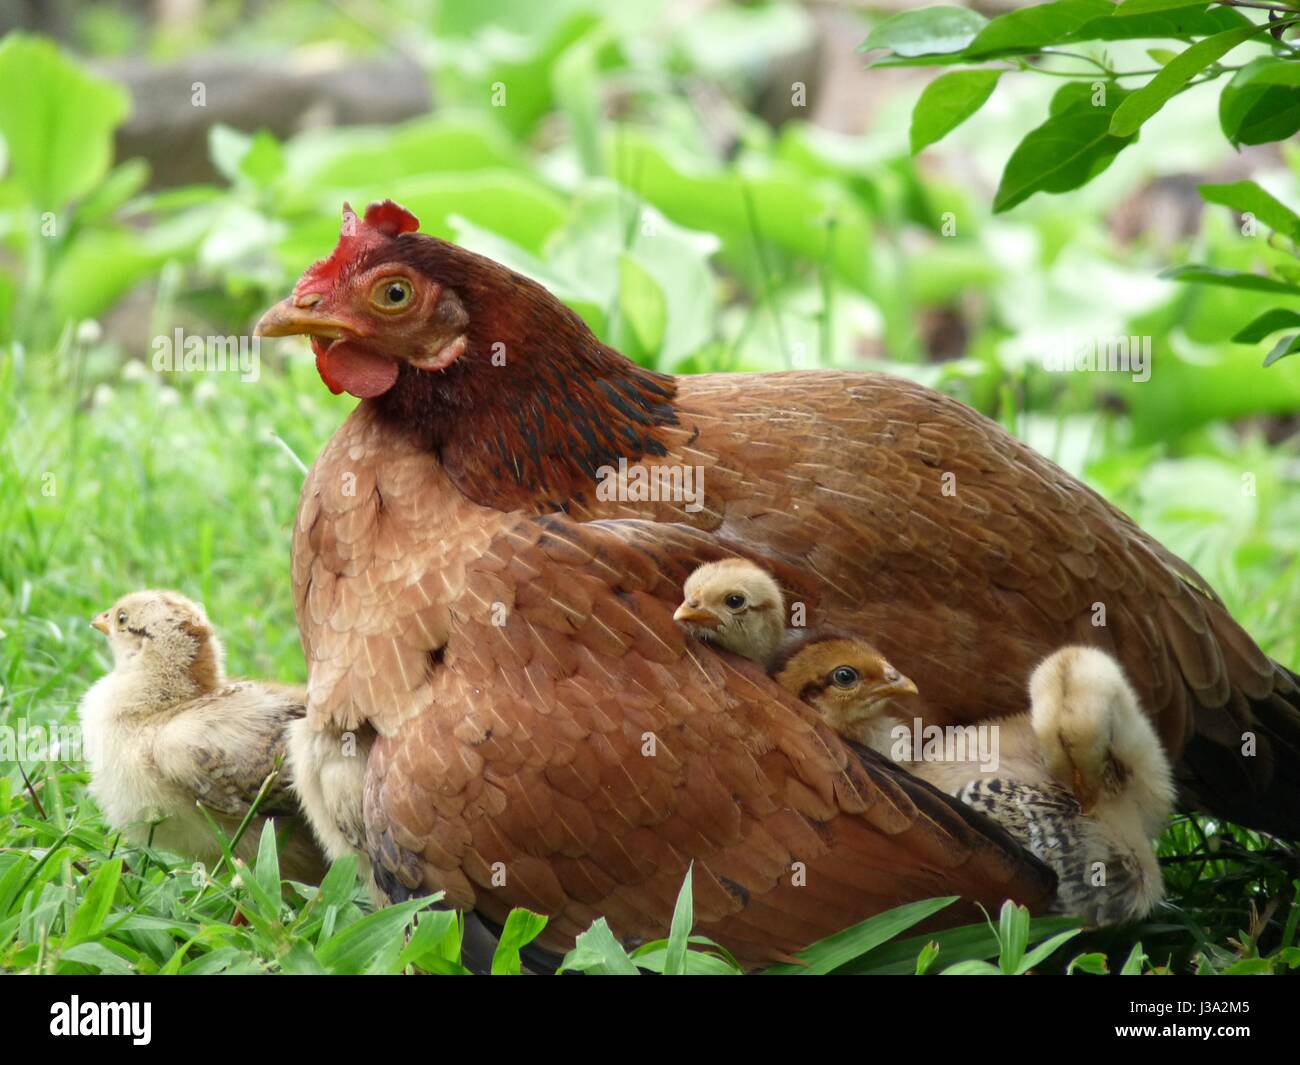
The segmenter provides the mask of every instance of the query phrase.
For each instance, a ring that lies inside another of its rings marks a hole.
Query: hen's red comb
[[[338,278],[346,266],[366,251],[400,234],[419,230],[419,221],[413,214],[391,200],[369,204],[363,219],[359,219],[349,204],[345,202],[339,241],[330,256],[315,263],[306,270],[295,287],[295,295],[328,286]]]

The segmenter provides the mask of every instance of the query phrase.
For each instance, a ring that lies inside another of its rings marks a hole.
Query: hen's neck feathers
[[[445,371],[427,372],[402,364],[396,385],[373,402],[382,420],[415,436],[419,445],[437,453],[456,486],[475,502],[500,509],[562,510],[593,495],[601,467],[668,453],[657,430],[678,423],[673,403],[677,384],[671,376],[643,369],[599,341],[578,315],[535,282],[461,248],[422,234],[396,239],[397,258],[456,292],[469,314],[468,351]]]

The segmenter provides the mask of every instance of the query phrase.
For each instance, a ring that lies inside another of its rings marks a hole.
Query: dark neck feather
[[[500,509],[561,510],[593,498],[599,467],[666,454],[661,427],[676,425],[674,378],[641,368],[597,340],[580,317],[536,283],[487,260],[433,238],[409,238],[408,262],[456,292],[469,312],[468,351],[445,372],[421,371],[403,363],[396,386],[372,402],[382,419],[414,435],[420,446],[435,452],[459,489],[475,502]]]

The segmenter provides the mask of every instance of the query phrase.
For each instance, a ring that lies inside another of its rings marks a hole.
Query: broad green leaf
[[[509,912],[491,963],[492,975],[520,975],[522,968],[520,950],[533,941],[544,929],[548,921],[546,916],[525,909],[517,908]]]
[[[34,205],[43,210],[57,209],[92,190],[106,175],[112,158],[112,132],[128,113],[130,103],[125,91],[113,83],[87,73],[49,41],[12,33],[0,45],[0,134],[4,137],[10,175],[25,191]]]
[[[909,57],[955,53],[963,51],[989,22],[984,17],[969,9],[947,6],[935,6],[898,14],[886,19],[875,26],[861,48],[862,52],[881,48],[888,49],[898,56]]]
[[[1206,202],[1229,207],[1243,214],[1250,214],[1274,230],[1294,240],[1300,240],[1300,216],[1253,181],[1245,180],[1233,183],[1200,185],[1199,190],[1202,197]]]
[[[925,975],[929,970],[940,953],[941,949],[939,944],[934,941],[928,941],[917,956],[915,967],[915,975]]]
[[[429,910],[419,915],[416,926],[398,960],[398,969],[404,969],[409,963],[430,971],[440,963],[456,963],[460,957],[461,941],[461,926],[456,910]]]
[[[1238,961],[1221,970],[1219,975],[1273,975],[1273,965],[1271,960],[1267,958],[1246,958]]]
[[[1127,95],[1117,86],[1104,86],[1104,103],[1093,107],[1093,94],[1088,84],[1071,82],[1055,94],[1048,120],[1025,136],[1008,160],[994,199],[994,213],[1007,211],[1038,191],[1059,193],[1078,188],[1105,170],[1119,152],[1135,140],[1137,136],[1117,137],[1110,133],[1111,116]]]
[[[1037,4],[1011,11],[992,20],[975,38],[966,50],[967,56],[976,57],[1019,50],[1030,51],[1059,42],[1094,20],[1114,13],[1114,6],[1107,0],[1055,0],[1049,3]]]
[[[601,97],[598,82],[602,53],[610,44],[610,34],[601,27],[570,46],[557,60],[551,74],[552,88],[556,102],[568,119],[573,141],[585,172],[590,176],[604,173],[600,127],[602,118]]]
[[[687,951],[684,955],[678,973],[684,975],[743,975],[743,969],[714,954],[701,951]],[[635,955],[635,963],[637,967],[653,972],[665,974],[668,957],[667,941],[660,941],[649,949],[640,948]]]
[[[1219,103],[1219,123],[1224,134],[1233,145],[1253,145],[1283,140],[1300,131],[1300,62],[1267,56],[1255,59],[1237,71],[1221,92]]]
[[[877,915],[849,928],[825,938],[796,954],[805,965],[786,964],[778,965],[765,970],[765,974],[806,975],[819,975],[827,973],[850,962],[955,902],[957,897],[929,899],[903,905]]]
[[[1253,24],[1226,31],[1200,41],[1188,48],[1167,64],[1146,84],[1133,92],[1116,109],[1111,121],[1111,132],[1117,136],[1127,136],[1134,133],[1197,74],[1236,47],[1263,31],[1264,27]]]
[[[667,323],[668,307],[664,294],[651,274],[631,254],[623,253],[619,255],[619,306],[624,318],[634,333],[637,345],[651,361],[658,353],[663,341]]]
[[[1160,12],[1126,15],[1119,10],[1087,23],[1057,43],[1065,44],[1098,40],[1145,40],[1155,38],[1191,39],[1208,36],[1251,24],[1249,19],[1234,9],[1215,6],[1208,9],[1203,6],[1195,8],[1184,8]]]
[[[239,161],[238,171],[255,186],[262,188],[268,186],[285,172],[285,161],[280,144],[273,134],[265,130],[259,130],[254,136],[247,150]]]
[[[348,901],[352,896],[356,883],[358,860],[354,854],[346,854],[334,860],[319,887],[318,892],[319,897],[318,906],[341,905]]]
[[[1117,6],[1116,15],[1123,16],[1142,14],[1194,7],[1202,9],[1208,7],[1208,0],[1123,0]]]
[[[233,183],[239,180],[241,162],[252,146],[253,136],[219,122],[210,127],[208,134],[208,150],[210,160],[221,175]]]
[[[1266,357],[1262,365],[1265,369],[1283,358],[1300,351],[1300,334],[1280,339]]]
[[[1300,295],[1300,286],[1289,284],[1283,281],[1257,274],[1236,271],[1198,264],[1189,264],[1168,269],[1158,274],[1162,279],[1192,283],[1202,283],[1246,290]]]
[[[1158,64],[1162,66],[1166,65],[1171,61],[1176,58],[1177,53],[1168,49],[1160,48],[1147,49],[1147,54]]]
[[[561,970],[573,970],[599,975],[638,975],[637,967],[613,934],[604,918],[598,918],[591,927],[576,938],[574,949],[567,954],[561,966]]]
[[[1237,343],[1256,343],[1277,332],[1300,324],[1300,312],[1274,308],[1265,312],[1235,334],[1231,339]]]
[[[685,960],[693,919],[692,865],[688,870],[675,904],[666,951],[665,963],[663,971],[664,975],[682,975],[685,971]]]
[[[95,874],[85,895],[73,916],[63,941],[65,946],[73,946],[91,939],[99,933],[112,906],[115,894],[121,878],[122,859],[113,859],[102,866]]]
[[[916,154],[929,145],[938,141],[979,110],[992,94],[1002,72],[995,70],[967,70],[943,74],[925,87],[913,111],[910,133],[911,153]]]

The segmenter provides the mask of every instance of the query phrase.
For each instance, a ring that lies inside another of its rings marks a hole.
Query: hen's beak
[[[906,695],[918,695],[918,689],[909,678],[891,670],[887,673],[885,678],[869,689],[867,694],[872,701],[884,698]]]
[[[261,337],[277,337],[295,335],[307,335],[336,339],[357,335],[357,330],[348,322],[316,312],[314,302],[301,306],[293,297],[289,297],[267,310],[256,325],[253,335]],[[303,297],[305,304],[312,297]]]
[[[108,611],[104,611],[91,620],[90,625],[105,635],[109,633]]]
[[[721,619],[715,614],[702,608],[683,603],[676,611],[673,619],[678,622],[695,625],[702,628],[714,630],[720,627]]]

